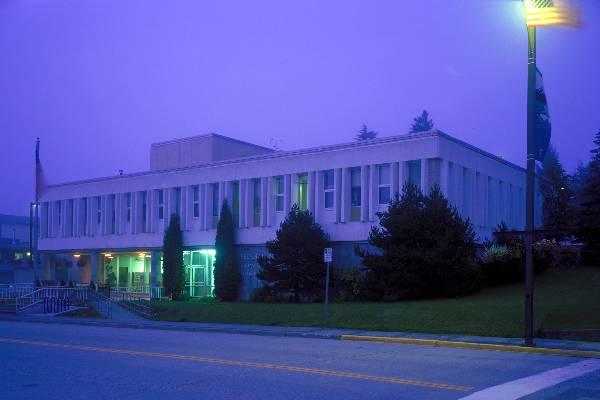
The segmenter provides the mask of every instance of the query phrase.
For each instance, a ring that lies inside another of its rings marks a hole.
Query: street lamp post
[[[573,9],[569,7],[566,0],[523,0],[524,5],[528,37],[528,72],[527,95],[527,166],[526,199],[525,244],[526,261],[525,272],[524,336],[524,346],[533,346],[534,327],[533,320],[533,275],[534,270],[533,255],[535,188],[535,161],[540,155],[540,143],[536,143],[537,115],[537,90],[536,41],[536,27],[558,25],[577,26],[579,22],[578,17]],[[545,148],[541,153],[545,153]]]
[[[527,26],[528,38],[528,73],[527,96],[527,170],[526,193],[526,224],[525,228],[526,232],[525,243],[526,258],[525,279],[524,342],[525,346],[533,346],[533,336],[534,332],[533,321],[533,251],[532,247],[533,241],[534,217],[535,157],[536,102],[536,26]]]

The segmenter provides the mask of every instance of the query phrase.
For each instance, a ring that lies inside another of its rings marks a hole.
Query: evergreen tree
[[[238,260],[235,251],[235,234],[232,214],[228,204],[227,199],[225,199],[222,204],[219,221],[218,220],[215,245],[216,254],[215,259],[214,274],[215,296],[223,301],[234,301],[238,299],[241,277]]]
[[[410,133],[424,132],[432,130],[434,126],[433,120],[429,119],[429,113],[424,109],[420,116],[416,117],[413,122],[410,129]]]
[[[180,219],[178,214],[172,214],[169,226],[164,236],[163,245],[163,285],[168,296],[175,300],[180,300],[184,298],[184,278],[183,255],[183,238],[180,223]]]
[[[315,300],[323,294],[325,277],[326,272],[323,257],[324,248],[328,246],[328,237],[319,224],[315,223],[312,214],[307,210],[300,210],[298,206],[294,205],[276,233],[276,239],[267,242],[266,247],[271,255],[259,257],[258,262],[261,268],[257,276],[275,297],[283,298],[289,295],[295,301]]]
[[[470,221],[462,219],[455,207],[451,207],[437,186],[426,197],[414,184],[408,184],[403,189],[401,197],[396,196],[387,211],[378,213],[379,225],[372,228],[369,238],[369,243],[380,251],[371,253],[362,251],[357,252],[363,259],[365,276],[363,284],[363,293],[365,297],[377,300],[395,300],[405,298],[441,297],[465,295],[478,290],[481,284],[481,276],[475,261],[475,235]]]
[[[600,263],[600,130],[595,134],[594,144],[597,146],[591,151],[592,158],[589,164],[589,174],[584,182],[580,200],[582,208],[578,220],[578,236],[585,242],[584,253],[584,258],[586,262],[593,263]]]
[[[540,191],[544,200],[542,217],[544,229],[564,232],[553,236],[559,239],[571,233],[573,217],[571,202],[572,192],[570,188],[568,176],[559,160],[556,150],[551,146],[549,146],[544,159],[542,167],[540,185]]]
[[[377,138],[378,132],[371,130],[368,129],[366,124],[363,124],[362,128],[358,131],[358,133],[355,138],[358,141],[368,140]]]

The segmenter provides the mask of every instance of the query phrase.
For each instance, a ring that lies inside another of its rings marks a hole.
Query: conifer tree
[[[443,297],[464,295],[479,290],[481,283],[481,277],[475,261],[475,235],[470,221],[461,217],[455,207],[451,207],[437,186],[426,196],[414,184],[407,184],[403,189],[401,197],[397,196],[391,203],[387,211],[378,213],[379,225],[372,228],[369,238],[369,243],[380,251],[374,252],[357,251],[363,259],[365,278],[363,284],[363,293],[365,297],[376,300],[395,300],[406,298]]]
[[[594,143],[596,147],[591,151],[592,158],[589,164],[588,176],[586,177],[581,194],[581,210],[578,219],[578,237],[583,240],[585,245],[584,250],[584,261],[596,264],[600,264],[600,130],[595,135]]]
[[[232,214],[228,204],[227,199],[225,199],[222,204],[219,220],[217,226],[215,245],[215,251],[216,249],[214,272],[215,296],[223,301],[234,301],[238,299],[241,280],[241,275],[239,267],[238,259],[235,252],[235,233]]]
[[[363,124],[362,128],[358,131],[358,133],[355,137],[357,141],[360,141],[374,139],[378,136],[378,132],[371,130],[368,129],[366,124]]]
[[[414,118],[414,122],[412,124],[410,129],[410,133],[424,132],[432,130],[434,126],[433,120],[429,119],[429,115],[427,111],[423,109],[423,112],[418,117]]]
[[[568,176],[559,160],[556,150],[551,146],[549,146],[544,159],[542,167],[540,185],[540,191],[543,198],[543,213],[542,218],[544,229],[554,231],[559,231],[563,233],[555,234],[556,238],[567,236],[571,233],[573,225],[573,216],[571,202],[572,193]]]
[[[325,277],[325,267],[323,259],[323,252],[328,243],[328,237],[319,224],[315,223],[312,214],[307,210],[300,210],[298,206],[294,205],[276,233],[276,239],[265,243],[270,255],[259,257],[258,262],[261,268],[256,277],[263,281],[273,295],[280,298],[288,296],[295,301],[315,300],[323,293]]]
[[[166,294],[174,300],[180,300],[184,298],[184,278],[183,255],[183,239],[180,224],[180,219],[178,214],[172,214],[169,226],[164,236],[163,245],[163,287],[165,288]]]

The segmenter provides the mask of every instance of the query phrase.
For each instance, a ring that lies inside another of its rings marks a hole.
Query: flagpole
[[[527,98],[527,171],[526,194],[525,254],[526,258],[525,275],[524,346],[534,346],[533,338],[534,334],[533,317],[533,273],[534,269],[533,260],[533,251],[532,247],[533,241],[534,219],[535,174],[535,140],[536,116],[536,26],[530,26],[527,28],[528,34],[528,75]]]
[[[38,216],[39,212],[39,193],[40,181],[39,183],[40,175],[40,164],[39,151],[40,141],[39,137],[36,138],[35,167],[35,201],[33,205],[34,211],[34,241],[35,245],[34,247],[35,251],[34,264],[34,274],[36,281],[39,279],[39,253],[38,248],[39,226],[39,220]]]

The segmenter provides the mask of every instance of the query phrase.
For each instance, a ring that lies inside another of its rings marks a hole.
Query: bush
[[[562,267],[574,267],[580,264],[581,260],[581,252],[579,248],[574,246],[564,246],[559,249],[558,264]]]
[[[513,242],[510,244],[493,244],[485,247],[480,257],[481,269],[485,286],[494,286],[519,282],[523,280],[523,252],[520,242]]]
[[[558,264],[558,260],[560,247],[554,239],[550,240],[546,239],[543,239],[538,241],[533,244],[534,262],[534,268],[536,273],[540,273]]]
[[[363,283],[362,274],[359,268],[355,268],[351,269],[345,269],[335,270],[333,275],[335,291],[334,292],[334,299],[341,301],[356,301],[360,299],[361,287]]]
[[[270,290],[272,295],[284,299],[291,299],[295,301],[317,301],[323,297],[325,276],[325,267],[323,259],[323,249],[328,246],[328,237],[319,224],[315,223],[312,214],[306,210],[300,210],[298,206],[294,205],[276,233],[276,239],[267,242],[266,246],[269,252],[269,256],[259,256],[258,261],[261,268],[257,274],[258,279],[262,280],[269,288],[264,288],[265,293]]]
[[[403,189],[401,198],[397,197],[391,202],[387,211],[378,213],[379,225],[372,228],[369,238],[369,243],[381,251],[374,253],[358,251],[358,255],[362,257],[365,275],[363,295],[368,299],[379,300],[395,300],[407,298],[453,297],[469,294],[479,290],[481,285],[480,267],[475,263],[475,235],[470,221],[461,217],[456,208],[449,205],[448,201],[436,186],[426,197],[414,184],[408,184]]]

